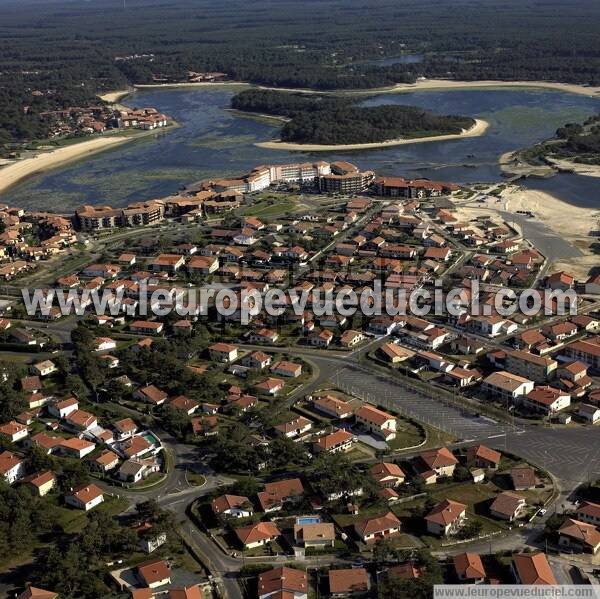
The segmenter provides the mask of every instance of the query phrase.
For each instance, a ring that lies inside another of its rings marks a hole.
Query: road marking
[[[491,435],[486,438],[491,439],[502,437],[506,435],[506,433],[500,433],[502,434]]]

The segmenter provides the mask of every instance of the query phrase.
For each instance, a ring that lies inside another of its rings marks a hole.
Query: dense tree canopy
[[[574,0],[568,3],[541,3],[535,0],[504,0],[501,11],[492,0],[408,0],[403,2],[344,0],[271,0],[214,2],[210,0],[128,0],[125,7],[120,0],[77,3],[70,1],[6,0],[0,8],[0,145],[45,136],[47,125],[39,113],[52,109],[92,103],[98,91],[124,88],[127,84],[186,79],[188,71],[221,71],[233,79],[284,87],[323,89],[371,88],[413,81],[420,76],[463,79],[552,80],[594,84],[600,80],[600,6],[596,0]],[[408,53],[418,54],[416,62],[379,61],[383,58],[401,56]]]
[[[281,140],[291,142],[325,144],[369,143],[404,137],[417,137],[458,133],[474,124],[474,120],[468,117],[456,116],[439,116],[417,107],[391,105],[368,107],[358,105],[353,101],[343,97],[321,96],[260,90],[248,90],[240,93],[232,98],[232,107],[244,111],[277,115],[291,119],[282,127]]]

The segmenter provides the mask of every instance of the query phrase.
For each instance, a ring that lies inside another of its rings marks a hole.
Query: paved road
[[[524,457],[536,465],[546,469],[557,479],[566,494],[584,481],[600,478],[600,436],[597,429],[592,427],[555,427],[527,424],[513,424],[477,415],[476,410],[449,404],[440,397],[433,388],[430,394],[416,392],[404,385],[395,377],[374,371],[357,362],[364,349],[341,356],[329,354],[325,351],[302,350],[303,357],[308,357],[319,368],[320,374],[304,392],[308,393],[328,381],[370,401],[396,410],[451,434],[462,440],[472,442],[477,441]]]

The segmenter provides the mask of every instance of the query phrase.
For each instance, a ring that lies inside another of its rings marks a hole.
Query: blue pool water
[[[312,517],[298,517],[295,522],[299,525],[316,524],[320,523],[322,518],[314,516],[310,516]]]

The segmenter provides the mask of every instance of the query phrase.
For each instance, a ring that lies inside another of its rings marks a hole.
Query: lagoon
[[[227,111],[230,100],[235,91],[230,88],[186,88],[182,89],[149,89],[137,92],[123,101],[130,106],[155,106],[178,121],[181,127],[132,142],[59,169],[35,176],[1,194],[1,201],[29,208],[41,208],[67,212],[84,203],[120,206],[135,201],[157,198],[174,193],[187,183],[207,177],[240,174],[261,163],[280,163],[302,160],[349,160],[364,168],[372,168],[380,174],[392,174],[410,177],[428,177],[464,183],[500,181],[502,177],[497,158],[505,152],[527,146],[551,136],[557,128],[567,122],[579,121],[599,112],[599,99],[556,91],[536,89],[500,89],[421,91],[378,95],[362,100],[365,105],[398,104],[420,106],[442,114],[461,114],[486,119],[491,125],[486,135],[480,137],[359,151],[310,154],[257,148],[254,143],[277,137],[278,126],[275,122],[241,116]],[[599,207],[600,200],[592,191],[596,179],[572,175],[561,175],[548,180],[527,180],[524,185],[546,189],[561,198],[578,205]]]

